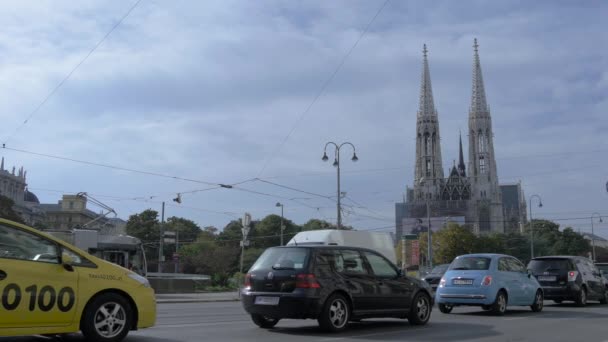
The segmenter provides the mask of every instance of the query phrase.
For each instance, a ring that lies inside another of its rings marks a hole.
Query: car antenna
[[[298,245],[296,239],[294,235],[293,241],[296,247]]]

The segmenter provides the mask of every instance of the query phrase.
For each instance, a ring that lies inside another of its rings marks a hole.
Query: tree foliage
[[[7,197],[0,195],[0,217],[16,222],[21,223],[25,223],[21,216],[13,210],[14,202],[13,200]]]

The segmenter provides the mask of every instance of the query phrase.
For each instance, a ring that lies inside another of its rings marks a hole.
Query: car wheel
[[[538,312],[542,311],[544,302],[544,299],[543,294],[541,290],[537,290],[533,304],[531,306],[532,311],[534,312]]]
[[[266,329],[273,328],[279,321],[279,319],[272,318],[257,314],[251,314],[252,321],[258,326],[261,328],[268,328]]]
[[[86,306],[81,322],[81,329],[86,341],[95,342],[117,342],[123,340],[132,326],[132,311],[129,302],[121,295],[114,293],[104,293],[96,298]]]
[[[497,294],[495,301],[491,306],[491,311],[493,314],[502,316],[506,312],[507,304],[507,300],[508,302],[507,296],[504,291],[500,290]]]
[[[608,291],[607,289],[604,293],[603,297],[599,300],[600,302],[600,304],[608,304]]]
[[[562,300],[552,300],[555,302],[553,303],[560,304],[562,303]]]
[[[332,332],[337,332],[345,330],[350,317],[350,308],[348,300],[343,296],[339,294],[334,294],[327,299],[318,320],[319,326],[324,330]]]
[[[587,301],[587,296],[585,288],[581,288],[581,289],[577,295],[577,297],[575,301],[577,306],[578,306],[582,307],[586,305]]]
[[[438,304],[439,309],[441,313],[447,314],[451,313],[452,309],[453,311],[453,306],[449,304]]]
[[[414,298],[412,306],[408,315],[408,320],[410,324],[417,325],[423,325],[427,323],[430,317],[432,308],[431,304],[431,300],[429,296],[425,293],[419,292]]]

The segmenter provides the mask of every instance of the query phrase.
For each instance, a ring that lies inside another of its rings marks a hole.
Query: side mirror
[[[529,269],[527,269],[527,272],[528,278],[531,278],[532,274],[532,271]]]
[[[71,271],[73,270],[72,266],[74,262],[74,260],[71,255],[66,252],[67,251],[62,251],[61,258],[61,264],[67,269],[65,270]]]
[[[399,269],[397,271],[397,277],[399,278],[404,276],[404,274],[403,270]]]

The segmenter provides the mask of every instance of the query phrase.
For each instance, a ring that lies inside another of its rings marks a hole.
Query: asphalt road
[[[511,307],[504,317],[495,317],[477,308],[458,307],[450,315],[444,315],[434,308],[430,323],[423,327],[409,325],[406,320],[365,320],[361,323],[351,323],[348,331],[338,334],[328,334],[319,330],[315,320],[282,320],[275,328],[270,330],[257,328],[244,312],[238,302],[159,304],[157,325],[153,328],[131,333],[124,342],[249,341],[287,341],[292,342],[305,341],[423,341],[563,341],[608,342],[608,305],[591,304],[584,308],[579,308],[567,303],[558,305],[547,302],[542,313],[533,313],[528,307]],[[0,342],[28,342],[57,341],[84,342],[82,335],[72,335],[65,338],[26,337],[20,338],[0,338]]]

